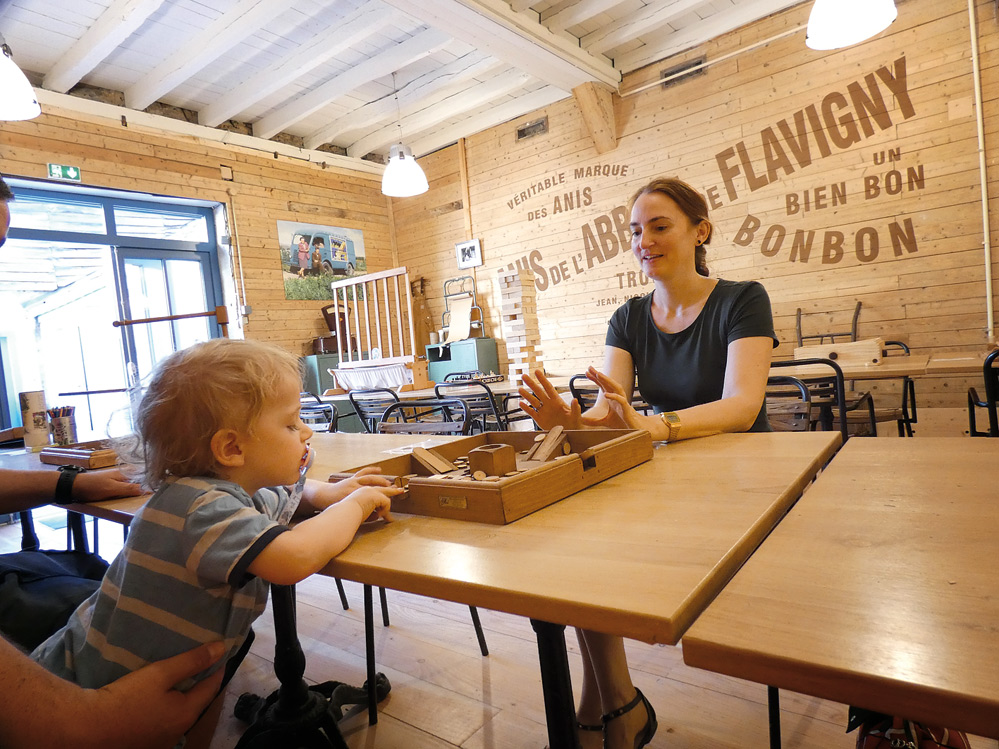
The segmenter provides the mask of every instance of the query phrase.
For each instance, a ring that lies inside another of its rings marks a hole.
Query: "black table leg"
[[[372,585],[364,584],[363,589],[364,617],[365,621],[365,637],[367,672],[368,705],[369,725],[376,725],[378,720],[377,705],[377,698],[375,693],[376,677],[376,672],[373,623],[373,600]]]
[[[40,542],[37,536],[34,528],[32,515],[30,511],[21,511],[19,515],[22,536],[21,547],[21,551],[38,550],[40,547]]]
[[[769,719],[770,749],[780,749],[781,745],[780,711],[779,702],[779,691],[777,687],[768,686],[768,713]]]
[[[532,619],[531,623],[537,637],[550,749],[579,749],[574,702],[564,634],[565,626]]]

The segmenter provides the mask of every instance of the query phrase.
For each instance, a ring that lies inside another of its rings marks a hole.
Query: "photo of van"
[[[354,275],[357,265],[354,243],[349,238],[339,237],[328,232],[294,231],[291,252],[291,264],[302,269],[308,274],[343,272],[348,276]],[[303,239],[308,247],[308,254],[305,265],[301,264],[297,248]],[[318,265],[313,259],[318,257]]]

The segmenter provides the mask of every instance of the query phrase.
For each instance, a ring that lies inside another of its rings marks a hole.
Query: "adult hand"
[[[76,476],[72,488],[72,500],[82,502],[93,502],[108,499],[137,496],[143,493],[141,486],[128,480],[117,468],[97,471],[87,471]]]
[[[582,422],[585,426],[603,428],[619,428],[648,429],[648,425],[644,424],[643,420],[647,418],[635,411],[622,385],[593,367],[589,367],[586,373],[587,377],[601,389],[606,407],[602,412],[595,408],[588,412],[587,416],[582,417]]]
[[[223,642],[212,642],[176,656],[143,667],[98,690],[84,690],[80,706],[85,717],[79,724],[87,730],[86,740],[76,746],[95,746],[128,749],[136,747],[171,748],[194,723],[219,690],[224,669],[201,681],[184,694],[175,690],[174,685],[204,671],[217,662],[225,653]],[[60,713],[66,706],[62,704],[56,714]]]
[[[533,377],[526,373],[522,378],[523,386],[518,389],[521,399],[519,403],[520,408],[526,413],[544,430],[548,430],[557,425],[561,425],[566,429],[579,429],[582,425],[580,404],[574,399],[567,403],[559,394],[541,370],[536,370]]]

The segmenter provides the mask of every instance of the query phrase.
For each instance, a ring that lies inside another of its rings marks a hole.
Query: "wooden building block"
[[[547,461],[559,455],[562,455],[562,445],[566,438],[563,432],[564,430],[562,426],[556,424],[549,432],[529,457],[534,460]]]
[[[433,473],[438,474],[446,473],[458,469],[455,465],[435,451],[420,447],[414,447],[412,451],[413,458],[422,465]]]
[[[469,471],[473,474],[478,471],[483,471],[486,475],[497,476],[503,476],[510,472],[517,471],[516,452],[512,445],[506,444],[492,444],[474,448],[468,452]]]

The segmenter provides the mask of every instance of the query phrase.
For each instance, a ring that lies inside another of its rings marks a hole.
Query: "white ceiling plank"
[[[528,74],[518,70],[511,70],[455,95],[436,105],[424,108],[418,113],[403,117],[400,124],[402,134],[411,133],[418,133],[433,127],[464,112],[475,110],[494,100],[507,95],[524,87],[532,79]],[[382,151],[397,141],[400,129],[398,124],[392,123],[365,136],[354,143],[346,150],[349,157],[362,157],[369,153]]]
[[[803,0],[752,0],[743,3],[724,13],[713,15],[707,20],[665,38],[660,44],[652,45],[648,44],[620,57],[616,61],[622,72],[626,73],[693,48],[721,35],[765,17],[799,4]]]
[[[208,25],[205,29],[148,74],[125,91],[125,100],[128,107],[139,110],[144,109],[217,59],[286,10],[285,4],[271,0],[239,0],[233,8]]]
[[[427,73],[412,81],[398,92],[398,106],[395,96],[387,96],[364,105],[307,136],[304,140],[305,148],[315,148],[323,143],[332,142],[340,134],[357,129],[368,128],[396,115],[399,108],[407,108],[418,101],[428,99],[444,89],[463,85],[468,79],[487,74],[492,69],[504,63],[476,52],[471,52],[442,67]]]
[[[447,34],[436,29],[428,29],[355,66],[259,120],[253,124],[253,132],[256,137],[269,138],[296,122],[304,118],[341,96],[368,82],[392,73],[412,62],[428,55],[447,44],[450,40]]]
[[[593,17],[621,3],[623,0],[581,0],[573,5],[560,11],[545,19],[544,24],[554,32],[560,31]]]
[[[462,137],[467,137],[513,119],[517,118],[566,98],[565,92],[555,86],[547,86],[536,91],[514,100],[498,106],[446,128],[436,129],[426,136],[408,144],[417,156],[425,155],[455,142]]]
[[[41,87],[64,94],[90,72],[126,39],[155,11],[160,7],[164,0],[115,0],[69,50],[59,58],[43,79]]]
[[[397,21],[400,15],[393,9],[387,8],[377,0],[371,0],[348,16],[337,26],[335,34],[317,34],[307,43],[286,56],[271,69],[263,71],[240,84],[199,112],[199,122],[213,127],[248,109],[258,102],[331,59],[353,45],[364,40]]]
[[[583,37],[580,41],[584,49],[595,52],[603,52],[636,37],[650,34],[675,19],[705,4],[709,0],[660,0],[645,6],[639,11]]]
[[[577,85],[594,80],[600,81],[617,89],[620,83],[620,74],[609,62],[594,55],[540,25],[533,13],[515,13],[503,0],[437,0],[432,4],[419,0],[385,0],[388,4],[432,26],[446,31],[453,36],[492,56],[521,68],[536,78],[563,89],[567,94]]]

